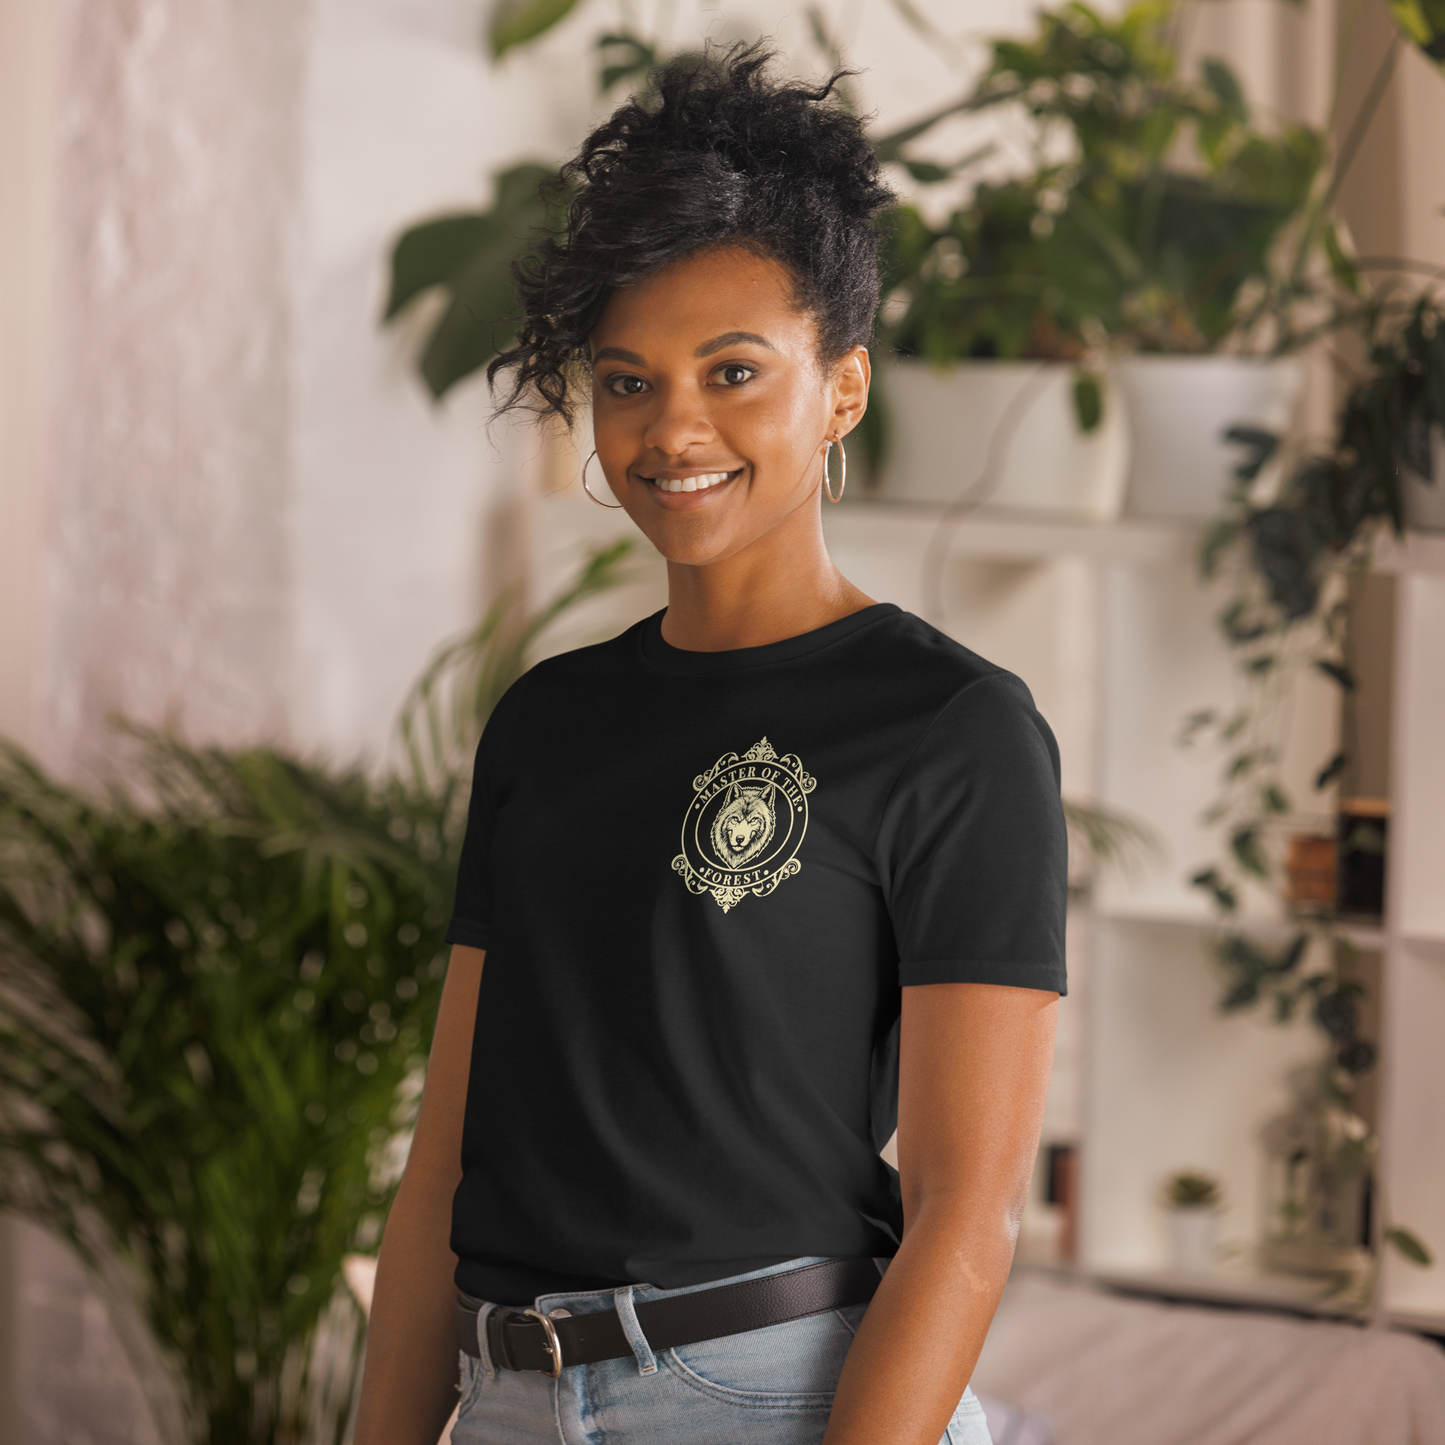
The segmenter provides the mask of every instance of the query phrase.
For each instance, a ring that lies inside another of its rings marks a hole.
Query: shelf
[[[1091,1269],[1082,1266],[1016,1257],[1014,1274],[1038,1275],[1071,1283],[1082,1283],[1116,1293],[1161,1301],[1290,1314],[1312,1318],[1364,1323],[1370,1317],[1370,1305],[1356,1292],[1341,1292],[1337,1283],[1321,1279],[1242,1268],[1224,1268],[1201,1274],[1163,1270]],[[1388,1323],[1404,1329],[1438,1335],[1445,1331],[1445,1316],[1416,1311],[1389,1311],[1384,1315]]]
[[[1104,921],[1143,925],[1163,925],[1207,931],[1228,927],[1254,932],[1286,934],[1296,931],[1314,921],[1262,915],[1223,920],[1213,915],[1195,911],[1120,907],[1099,907],[1095,914]],[[1343,921],[1337,924],[1338,932],[1358,948],[1369,951],[1382,950],[1389,944],[1389,935],[1382,925]]]
[[[1427,573],[1445,573],[1445,533],[1407,532],[1402,540],[1386,534],[1376,546],[1373,559],[1373,571],[1400,574]]]
[[[1031,559],[1078,555],[1116,561],[1156,565],[1184,562],[1193,567],[1202,526],[1125,517],[1100,521],[1075,514],[985,505],[953,514],[950,504],[862,495],[824,512],[829,524],[867,520],[868,526],[894,530],[899,536],[929,531],[947,516],[953,532],[949,555]],[[1445,574],[1445,533],[1407,532],[1402,540],[1385,534],[1375,548],[1373,570],[1398,574]]]
[[[1385,1321],[1392,1326],[1445,1339],[1445,1312],[1428,1312],[1387,1310],[1384,1315]]]
[[[1349,1320],[1364,1318],[1366,1307],[1356,1298],[1343,1298],[1335,1284],[1307,1277],[1242,1270],[1236,1271],[1220,1270],[1205,1274],[1187,1274],[1165,1271],[1098,1270],[1084,1272],[1084,1277],[1109,1290],[1167,1300],[1286,1312],[1313,1317]]]
[[[868,498],[825,510],[826,528],[831,535],[864,528],[870,540],[884,544],[926,541],[944,519],[950,526],[949,555],[954,558],[971,556],[1007,560],[1043,560],[1070,555],[1156,566],[1194,565],[1199,532],[1194,527],[1130,519],[1097,521],[1066,514],[985,506],[951,517],[943,504]]]

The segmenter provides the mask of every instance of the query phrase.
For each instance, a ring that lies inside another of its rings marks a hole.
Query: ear
[[[830,385],[833,406],[829,435],[846,436],[859,424],[866,410],[871,374],[871,363],[868,348],[856,344],[835,364]]]

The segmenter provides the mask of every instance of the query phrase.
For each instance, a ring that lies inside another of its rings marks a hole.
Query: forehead
[[[765,337],[778,352],[808,352],[815,346],[815,329],[811,317],[796,305],[791,275],[781,263],[740,248],[727,247],[681,258],[641,281],[614,291],[592,335],[593,353],[604,346],[620,347],[649,357],[663,350],[691,351],[715,337],[731,332],[751,332]]]

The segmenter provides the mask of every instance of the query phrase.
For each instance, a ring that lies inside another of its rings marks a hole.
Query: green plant
[[[532,231],[555,225],[567,196],[560,186],[547,187],[545,183],[556,178],[553,167],[524,162],[503,171],[495,178],[493,207],[485,211],[455,213],[428,220],[407,230],[395,244],[391,258],[391,282],[383,319],[390,322],[421,294],[438,289],[446,299],[417,360],[418,370],[435,398],[439,398],[460,380],[480,369],[506,344],[516,300],[511,265]]]
[[[1218,1180],[1212,1176],[1198,1172],[1182,1171],[1170,1177],[1165,1183],[1164,1200],[1166,1207],[1177,1210],[1187,1210],[1196,1209],[1209,1210],[1217,1209],[1222,1202],[1222,1192]]]
[[[1445,4],[1440,0],[1390,0],[1390,9],[1401,31],[1438,65],[1445,66]]]
[[[398,718],[398,731],[415,786],[432,794],[450,811],[454,794],[466,776],[483,724],[500,698],[526,669],[537,643],[563,616],[588,599],[615,588],[627,579],[627,565],[636,553],[633,539],[625,538],[592,550],[571,582],[534,614],[522,614],[514,587],[503,591],[474,630],[440,648],[409,691]]]
[[[1196,873],[1192,883],[1207,892],[1223,918],[1236,914],[1245,883],[1275,884],[1280,870],[1267,844],[1272,827],[1295,806],[1281,778],[1283,709],[1302,667],[1309,666],[1347,692],[1356,688],[1343,651],[1348,618],[1344,586],[1350,575],[1368,569],[1380,538],[1403,530],[1400,477],[1406,469],[1435,485],[1430,440],[1432,429],[1445,427],[1445,306],[1428,291],[1403,303],[1388,292],[1370,304],[1367,365],[1344,399],[1332,445],[1297,457],[1275,496],[1255,495],[1260,474],[1282,447],[1281,437],[1245,429],[1229,433],[1244,451],[1224,513],[1206,532],[1200,548],[1200,570],[1205,580],[1227,579],[1231,595],[1219,616],[1220,633],[1236,657],[1242,704],[1228,716],[1209,708],[1192,715],[1185,727],[1186,743],[1211,732],[1225,751],[1220,794],[1206,816],[1228,839],[1228,856]],[[1239,1006],[1256,1001],[1260,990],[1294,977],[1294,952],[1273,956],[1231,946],[1229,965]],[[1338,755],[1323,761],[1315,781],[1321,792],[1340,776],[1348,760]],[[1293,1003],[1276,1002],[1287,1016]]]
[[[1208,895],[1223,925],[1212,947],[1225,984],[1220,1006],[1227,1013],[1264,1005],[1279,1024],[1305,1011],[1325,1041],[1324,1094],[1343,1107],[1377,1058],[1376,1045],[1360,1032],[1359,1007],[1366,990],[1348,973],[1356,949],[1329,914],[1305,920],[1287,943],[1266,943],[1235,922],[1250,886],[1279,892],[1280,865],[1271,842],[1279,824],[1295,807],[1280,773],[1288,706],[1303,668],[1314,669],[1347,693],[1357,687],[1346,661],[1349,576],[1369,569],[1379,540],[1403,530],[1400,476],[1406,468],[1433,484],[1430,431],[1445,425],[1445,309],[1431,291],[1402,300],[1389,288],[1365,303],[1368,353],[1364,369],[1345,396],[1332,445],[1295,458],[1275,495],[1257,496],[1258,478],[1283,445],[1279,436],[1242,429],[1229,434],[1244,450],[1224,515],[1207,531],[1200,548],[1201,574],[1229,580],[1231,596],[1219,615],[1220,633],[1235,656],[1241,702],[1230,714],[1204,709],[1187,719],[1183,739],[1188,744],[1210,734],[1224,753],[1219,794],[1204,817],[1226,840],[1224,856],[1196,871],[1190,882]],[[1429,1251],[1409,1231],[1391,1224],[1382,1237],[1413,1263],[1429,1264]],[[1349,765],[1343,752],[1320,762],[1315,791],[1325,791]]]
[[[975,113],[1003,105],[1022,107],[1036,124],[1036,162],[1032,172],[1000,184],[982,183],[941,228],[930,230],[913,207],[899,208],[890,274],[898,316],[884,333],[896,349],[941,363],[966,356],[1072,361],[1107,345],[1138,350],[1200,352],[1245,339],[1262,318],[1257,293],[1270,293],[1272,254],[1284,229],[1305,205],[1325,153],[1320,133],[1301,125],[1257,126],[1235,74],[1219,59],[1204,60],[1197,81],[1179,75],[1175,31],[1186,6],[1161,0],[1138,0],[1113,19],[1077,2],[1040,14],[1033,37],[993,41],[991,65],[962,108]],[[1095,420],[1097,391],[1080,391],[1080,422]]]
[[[359,1347],[361,1322],[339,1285],[342,1256],[374,1245],[399,1172],[419,1092],[446,959],[442,934],[454,880],[471,752],[488,713],[541,638],[574,604],[620,581],[627,542],[590,557],[574,583],[533,616],[508,593],[477,631],[440,652],[413,691],[400,721],[413,776],[377,779],[266,749],[193,748],[155,733],[134,732],[128,783],[98,797],[55,781],[14,747],[0,747],[0,1204],[60,1233],[96,1273],[120,1272],[181,1391],[181,1436],[208,1445],[325,1445],[342,1437]]]
[[[949,181],[993,152],[987,145],[946,164],[917,158],[913,147],[949,116],[1010,104],[1024,107],[1038,126],[1038,160],[1029,175],[981,184],[941,227],[931,227],[916,207],[898,206],[884,221],[884,269],[891,295],[881,317],[880,338],[889,349],[942,364],[968,356],[1079,362],[1076,401],[1080,422],[1089,431],[1103,415],[1097,371],[1107,345],[1193,351],[1214,349],[1268,312],[1241,306],[1251,288],[1269,295],[1270,256],[1282,229],[1301,209],[1324,153],[1318,134],[1303,126],[1257,127],[1233,72],[1216,59],[1205,62],[1198,81],[1179,77],[1173,37],[1181,5],[1140,0],[1115,21],[1077,3],[1041,15],[1033,39],[994,41],[991,66],[975,90],[875,142],[880,159],[902,165],[920,185]],[[536,199],[546,166],[529,165],[501,173],[492,210],[438,218],[406,231],[395,247],[388,320],[426,289],[442,288],[448,300],[422,351],[418,368],[435,396],[480,369],[505,342],[511,305],[510,263],[528,231],[557,225],[565,195]],[[662,40],[621,27],[596,39],[600,93],[644,76],[663,55]],[[504,1],[491,12],[490,45],[495,59],[540,36],[575,8],[556,0]],[[878,461],[887,443],[881,395],[862,438],[869,460]],[[813,44],[829,64],[841,54],[817,11],[810,11]],[[1172,157],[1185,131],[1192,141],[1188,167]],[[1062,140],[1073,153],[1065,162],[1043,160]],[[910,27],[928,29],[911,6],[898,6]]]
[[[1403,33],[1388,50],[1307,213],[1289,283],[1297,286],[1311,235],[1321,236],[1334,283],[1345,300],[1315,333],[1347,320],[1365,341],[1366,362],[1345,396],[1331,445],[1296,457],[1275,496],[1256,496],[1260,474],[1282,446],[1281,437],[1240,429],[1229,435],[1246,450],[1224,513],[1206,534],[1200,549],[1201,572],[1207,580],[1227,571],[1234,584],[1219,627],[1238,658],[1242,705],[1228,716],[1201,710],[1186,723],[1185,739],[1211,730],[1226,752],[1219,796],[1205,817],[1227,837],[1227,856],[1196,872],[1191,882],[1208,893],[1224,924],[1214,949],[1226,980],[1221,1006],[1228,1012],[1267,1002],[1275,1019],[1285,1023],[1303,1004],[1326,1039],[1325,1096],[1344,1108],[1357,1078],[1375,1065],[1376,1046],[1358,1032],[1362,987],[1340,971],[1355,950],[1330,916],[1315,919],[1282,948],[1263,945],[1233,923],[1246,885],[1276,886],[1279,869],[1268,842],[1273,824],[1293,808],[1280,777],[1281,711],[1303,667],[1312,666],[1348,693],[1357,687],[1344,658],[1348,613],[1345,584],[1350,574],[1369,569],[1380,538],[1404,531],[1401,476],[1410,472],[1428,484],[1445,485],[1435,473],[1431,436],[1445,426],[1445,305],[1438,293],[1441,271],[1401,261],[1382,263],[1388,280],[1373,289],[1364,281],[1365,266],[1347,256],[1333,229],[1329,208],[1392,77],[1401,44],[1412,41],[1438,63],[1445,62],[1445,13],[1438,0],[1394,0],[1390,7]],[[1400,1225],[1387,1225],[1381,1238],[1417,1266],[1433,1262],[1425,1244]],[[1349,760],[1340,752],[1321,766],[1314,787],[1322,791],[1344,773]],[[1404,291],[1398,274],[1414,269],[1430,272],[1433,281],[1417,294]],[[1305,966],[1312,951],[1326,959],[1323,969]]]
[[[228,753],[141,733],[131,786],[98,800],[53,781],[13,748],[0,758],[0,1200],[61,1234],[93,1268],[112,1255],[134,1274],[144,1319],[187,1389],[183,1409],[195,1440],[300,1442],[315,1393],[334,1392],[333,1382],[312,1376],[309,1346],[346,1251],[374,1241],[394,1180],[387,1148],[408,1125],[445,961],[441,935],[456,848],[427,798],[260,749]]]
[[[1226,751],[1220,795],[1205,817],[1228,838],[1228,857],[1197,872],[1191,882],[1208,893],[1222,918],[1234,916],[1246,882],[1273,883],[1279,872],[1266,844],[1271,825],[1293,807],[1280,776],[1279,716],[1301,667],[1311,665],[1349,693],[1356,685],[1343,656],[1348,613],[1343,584],[1351,573],[1367,570],[1384,531],[1403,532],[1402,475],[1412,473],[1428,484],[1445,485],[1435,474],[1431,435],[1445,428],[1445,303],[1437,291],[1445,272],[1399,260],[1383,263],[1388,280],[1371,289],[1362,266],[1344,253],[1328,210],[1392,76],[1399,46],[1409,39],[1439,64],[1445,51],[1442,0],[1392,0],[1391,9],[1402,32],[1388,51],[1302,226],[1302,248],[1314,232],[1322,237],[1333,281],[1346,301],[1327,325],[1347,319],[1365,343],[1365,362],[1346,394],[1330,445],[1295,457],[1276,495],[1257,495],[1261,475],[1283,446],[1277,434],[1236,428],[1226,436],[1244,449],[1223,514],[1207,531],[1200,548],[1200,575],[1209,581],[1227,572],[1234,585],[1218,622],[1243,684],[1242,705],[1228,716],[1202,709],[1186,722],[1184,741],[1212,730]],[[1223,937],[1220,957],[1231,977],[1225,1005],[1242,1008],[1269,994],[1279,1017],[1289,1018],[1301,996],[1294,974],[1304,947],[1298,938],[1280,953],[1264,952],[1236,934]],[[1343,1058],[1367,1069],[1374,1052],[1357,1046],[1352,1029],[1331,1029]],[[1320,767],[1315,789],[1324,790],[1343,773],[1348,760],[1339,753]],[[1397,273],[1411,269],[1429,272],[1432,281],[1419,293],[1404,291]],[[1299,251],[1291,281],[1305,263]]]
[[[430,326],[416,366],[435,399],[485,366],[509,341],[515,306],[512,265],[532,236],[559,228],[569,199],[554,167],[529,161],[506,169],[494,176],[494,202],[488,210],[446,214],[405,229],[392,249],[390,289],[382,320],[390,323],[424,293],[440,292],[445,300],[440,314]],[[661,35],[645,36],[624,24],[595,38],[598,94],[606,94],[624,82],[635,81],[646,104],[650,71],[668,56]],[[491,12],[486,40],[494,61],[541,36],[574,11],[578,0],[499,0]],[[949,167],[908,159],[906,147],[962,105],[955,102],[931,117],[876,141],[880,158],[904,164],[919,179],[935,181],[953,174],[977,158],[970,154]],[[813,43],[829,64],[837,65],[839,52],[818,11],[808,12]],[[900,10],[912,14],[905,0],[898,0]]]
[[[1051,167],[1029,177],[996,183],[979,182],[966,206],[954,212],[940,228],[929,227],[916,207],[900,206],[890,215],[882,250],[883,270],[890,286],[892,319],[883,332],[892,351],[943,365],[961,358],[1076,360],[1085,355],[1090,310],[1063,285],[1055,263],[1055,251],[1039,233],[1063,198],[1061,167]]]
[[[1126,874],[1136,871],[1142,863],[1159,858],[1162,851],[1161,840],[1151,828],[1137,819],[1093,803],[1084,803],[1066,798],[1062,801],[1070,850],[1069,891],[1074,896],[1088,894],[1096,870],[1115,867]]]

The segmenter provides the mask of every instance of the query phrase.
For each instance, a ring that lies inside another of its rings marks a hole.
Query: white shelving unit
[[[1255,1015],[1220,1016],[1219,982],[1206,950],[1212,918],[1187,875],[1218,852],[1218,840],[1198,823],[1215,790],[1219,758],[1179,747],[1181,720],[1200,706],[1228,707],[1235,687],[1229,659],[1214,629],[1217,601],[1195,579],[1196,534],[1191,529],[1127,520],[1105,524],[986,509],[952,520],[938,588],[924,587],[925,569],[936,556],[941,508],[865,501],[824,508],[829,547],[841,570],[869,594],[927,616],[925,594],[941,592],[946,616],[929,618],[966,645],[1025,678],[1060,741],[1066,795],[1096,800],[1147,822],[1161,839],[1162,857],[1129,876],[1104,875],[1089,906],[1070,910],[1071,997],[1063,1009],[1044,1140],[1081,1145],[1079,1269],[1114,1285],[1329,1312],[1308,1286],[1234,1270],[1192,1285],[1167,1273],[1160,1181],[1180,1167],[1202,1168],[1223,1179],[1229,1206],[1223,1236],[1244,1246],[1264,1233],[1262,1124],[1288,1106],[1287,1073],[1319,1057],[1319,1035],[1303,1020],[1282,1029]],[[1408,1223],[1445,1257],[1445,706],[1445,537],[1417,537],[1381,559],[1398,579],[1388,922],[1352,930],[1357,947],[1381,955],[1384,1000],[1379,1098],[1384,1218]],[[539,498],[532,515],[533,576],[542,592],[556,584],[585,542],[623,534],[626,521],[593,507],[570,485]],[[1304,680],[1284,769],[1296,798],[1310,797],[1314,771],[1336,749],[1339,695],[1327,680]],[[1445,1332],[1445,1265],[1423,1272],[1389,1259],[1381,1294],[1387,1317],[1413,1327]],[[633,618],[666,601],[661,567],[653,563],[629,595],[599,602],[595,623]],[[1258,899],[1253,921],[1270,927],[1266,903]]]
[[[1163,842],[1163,858],[1131,876],[1104,875],[1089,907],[1070,919],[1070,961],[1075,997],[1065,1006],[1045,1138],[1081,1144],[1079,1268],[1116,1287],[1328,1314],[1340,1307],[1307,1281],[1256,1275],[1244,1264],[1195,1281],[1168,1273],[1159,1183],[1179,1167],[1203,1168],[1223,1179],[1229,1206],[1223,1233],[1243,1257],[1265,1229],[1262,1124],[1288,1106],[1287,1073],[1319,1058],[1319,1036],[1303,1019],[1283,1029],[1254,1014],[1224,1017],[1216,1010],[1220,984],[1206,950],[1213,919],[1186,877],[1220,845],[1198,821],[1215,790],[1220,758],[1180,748],[1180,723],[1197,707],[1228,707],[1234,687],[1230,661],[1214,629],[1217,601],[1196,581],[1194,531],[1134,521],[1101,524],[981,510],[952,524],[942,582],[946,631],[1027,680],[1060,739],[1066,794],[1091,798],[1149,823]],[[1445,1256],[1445,641],[1445,537],[1414,536],[1382,550],[1381,567],[1397,574],[1390,891],[1387,923],[1345,930],[1360,951],[1380,955],[1383,1002],[1379,1112],[1383,1218],[1407,1223]],[[830,546],[841,569],[872,595],[922,611],[921,569],[936,552],[941,509],[866,503],[826,511]],[[1310,798],[1314,770],[1336,750],[1339,696],[1329,682],[1306,677],[1300,687],[1284,766],[1295,798]],[[1390,1256],[1386,1260],[1380,1300],[1385,1316],[1403,1325],[1445,1332],[1445,1266],[1422,1272]],[[1291,923],[1257,898],[1249,909],[1252,924],[1285,934]]]

